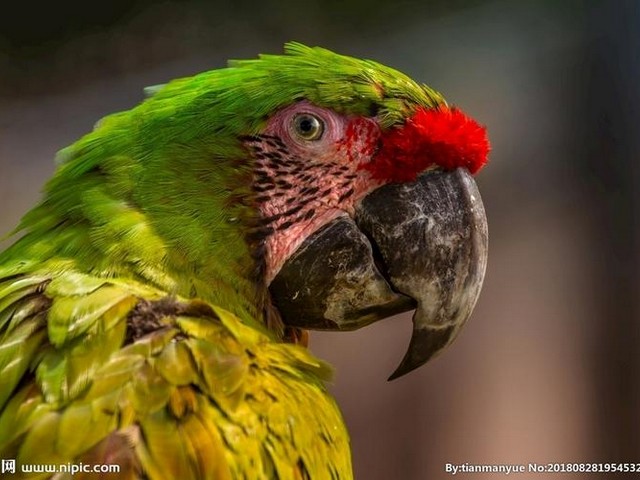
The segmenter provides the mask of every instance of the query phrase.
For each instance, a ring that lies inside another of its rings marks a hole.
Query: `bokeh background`
[[[474,315],[454,345],[427,366],[393,383],[385,380],[403,356],[411,332],[410,316],[401,316],[352,333],[313,333],[311,349],[337,367],[333,388],[351,430],[356,479],[445,479],[444,463],[640,462],[640,274],[640,163],[640,1],[451,1],[319,0],[266,2],[240,0],[215,2],[181,1],[154,2],[135,0],[67,5],[63,2],[15,3],[0,16],[0,233],[7,232],[38,198],[41,185],[52,172],[54,153],[92,128],[94,121],[111,112],[129,108],[142,99],[145,86],[223,66],[227,58],[254,57],[258,52],[279,53],[284,42],[292,39],[387,63],[442,91],[446,97],[488,126],[493,147],[490,165],[477,177],[490,223],[490,259],[484,288]],[[573,478],[620,478],[612,475],[584,474]],[[554,478],[550,475],[524,474],[516,478]],[[476,474],[460,477],[480,479],[500,476]]]

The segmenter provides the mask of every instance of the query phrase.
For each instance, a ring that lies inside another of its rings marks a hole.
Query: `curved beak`
[[[436,171],[425,172],[413,183],[385,185],[362,199],[353,219],[345,215],[336,219],[310,236],[288,260],[270,285],[273,300],[287,325],[308,329],[353,330],[389,316],[414,309],[412,336],[407,353],[389,379],[395,379],[426,363],[453,341],[472,312],[480,292],[486,267],[488,242],[487,223],[482,201],[475,182],[466,169],[460,168],[450,172]]]

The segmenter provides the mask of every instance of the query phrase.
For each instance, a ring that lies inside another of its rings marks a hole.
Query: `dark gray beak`
[[[425,173],[413,183],[388,185],[378,189],[363,199],[353,219],[345,215],[331,222],[308,238],[285,264],[270,286],[272,297],[286,325],[308,329],[353,330],[398,313],[414,309],[412,337],[405,357],[389,379],[395,379],[424,364],[452,342],[472,312],[480,292],[486,267],[488,242],[486,217],[480,195],[472,176],[463,168],[450,172],[434,171]]]

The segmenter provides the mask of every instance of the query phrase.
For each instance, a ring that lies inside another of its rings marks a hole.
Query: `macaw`
[[[436,91],[376,62],[348,57],[317,47],[288,42],[283,55],[264,55],[147,89],[148,98],[130,110],[110,115],[97,122],[94,130],[57,154],[58,169],[45,187],[42,201],[25,215],[12,234],[19,238],[0,255],[0,459],[15,459],[13,478],[209,479],[350,479],[352,475],[349,438],[339,410],[326,387],[332,369],[307,350],[308,329],[352,330],[400,311],[415,309],[413,335],[407,354],[392,378],[423,364],[450,343],[471,313],[479,293],[486,263],[487,233],[483,207],[473,177],[486,162],[489,149],[485,128],[445,101]]]

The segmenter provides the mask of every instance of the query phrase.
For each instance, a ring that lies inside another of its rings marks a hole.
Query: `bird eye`
[[[322,136],[324,132],[324,123],[320,118],[315,115],[307,113],[302,113],[295,116],[293,120],[293,129],[298,137],[304,140],[311,141],[319,140]]]

